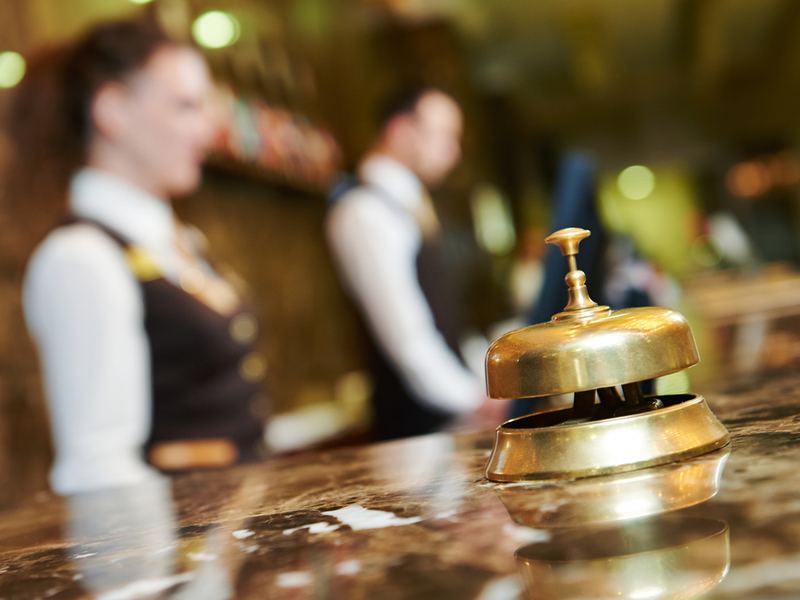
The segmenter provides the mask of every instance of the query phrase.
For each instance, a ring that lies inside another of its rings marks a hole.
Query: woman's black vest
[[[253,356],[252,336],[236,336],[236,325],[244,318],[254,324],[253,314],[241,307],[229,316],[221,314],[161,276],[155,278],[139,279],[144,298],[145,318],[144,324],[150,346],[152,382],[152,424],[145,450],[149,457],[151,449],[164,442],[189,442],[186,447],[199,448],[203,459],[203,445],[226,440],[234,445],[237,450],[229,454],[232,462],[250,462],[264,457],[265,453],[263,438],[264,423],[260,415],[260,385],[245,368],[248,358]],[[120,235],[99,223],[76,219],[71,222],[87,223],[102,230],[128,252],[132,245]]]

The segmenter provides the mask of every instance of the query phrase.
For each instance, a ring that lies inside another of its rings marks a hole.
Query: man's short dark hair
[[[420,99],[424,96],[430,93],[439,93],[447,96],[453,98],[453,95],[444,89],[434,86],[427,86],[429,87],[406,88],[390,96],[381,104],[378,115],[380,127],[383,127],[390,121],[397,116],[410,114],[414,112]]]

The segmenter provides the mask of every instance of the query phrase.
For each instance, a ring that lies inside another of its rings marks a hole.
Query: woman
[[[263,444],[263,423],[255,415],[259,388],[245,367],[256,330],[253,315],[243,310],[237,293],[201,258],[197,241],[172,212],[171,199],[189,193],[199,185],[203,158],[213,133],[203,105],[210,90],[210,76],[202,56],[193,48],[173,42],[154,26],[141,22],[122,22],[97,27],[75,45],[34,68],[16,101],[16,111],[32,128],[36,119],[58,118],[49,128],[48,147],[34,147],[21,124],[15,126],[18,164],[48,164],[39,155],[74,161],[61,223],[51,231],[30,258],[23,288],[26,321],[40,354],[56,456],[50,475],[52,489],[63,494],[137,483],[156,474],[152,466],[168,471],[225,465],[258,458]],[[42,95],[50,93],[59,102],[53,112],[37,115],[35,109],[47,106]]]

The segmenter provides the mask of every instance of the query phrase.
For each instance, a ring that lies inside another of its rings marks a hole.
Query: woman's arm
[[[52,488],[59,493],[68,494],[140,482],[156,474],[144,461],[143,448],[150,431],[151,407],[151,382],[149,345],[144,326],[144,305],[140,286],[127,267],[122,248],[104,233],[89,225],[74,225],[54,231],[37,250],[29,265],[24,287],[24,306],[26,321],[39,350],[56,456],[50,476]]]

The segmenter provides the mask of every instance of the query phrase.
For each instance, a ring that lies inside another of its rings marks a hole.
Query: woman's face
[[[109,126],[98,128],[107,141],[107,150],[115,155],[113,160],[141,187],[164,198],[184,195],[196,189],[201,179],[201,167],[213,135],[213,127],[207,105],[211,82],[207,66],[200,54],[189,48],[177,46],[166,46],[155,51],[143,68],[114,90],[109,90],[106,113],[96,111],[96,121],[110,115],[104,122]]]

